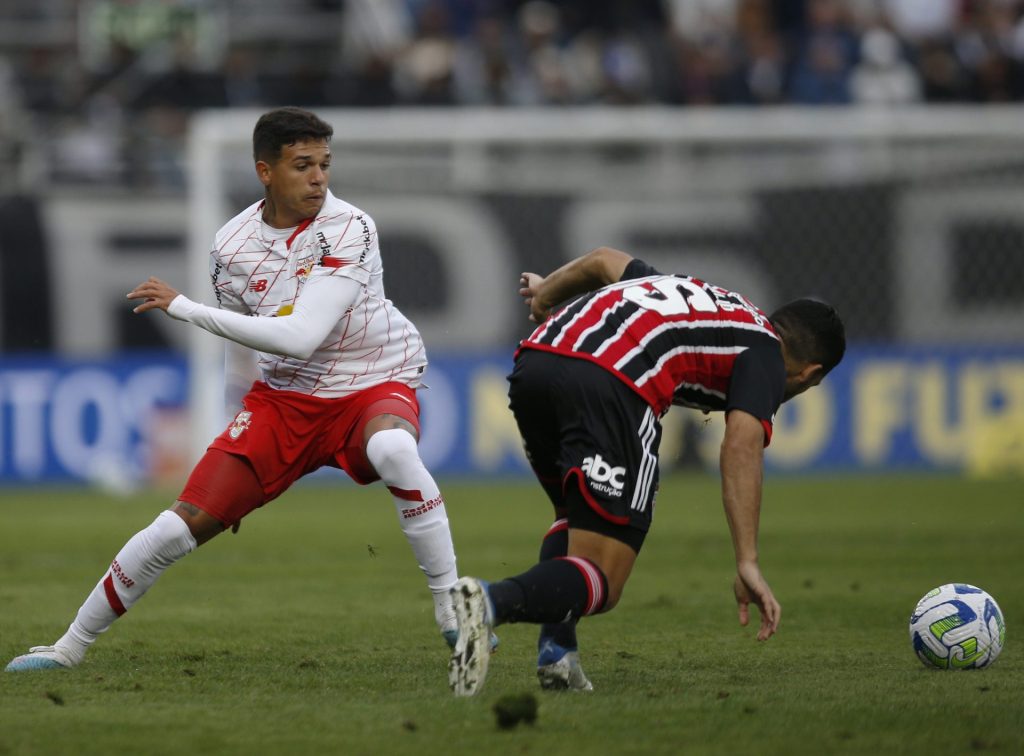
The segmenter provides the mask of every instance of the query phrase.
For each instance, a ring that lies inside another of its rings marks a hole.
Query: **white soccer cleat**
[[[582,670],[577,652],[569,652],[556,662],[538,667],[537,672],[541,687],[546,690],[565,690],[585,692],[593,692],[593,685]]]
[[[17,656],[4,669],[9,672],[16,672],[53,669],[69,669],[77,664],[59,650],[52,646],[31,647],[28,654]]]
[[[451,626],[447,626],[440,631],[449,649],[454,649],[458,639],[459,635],[457,624]],[[498,636],[492,632],[490,638],[490,647],[492,654],[496,651],[500,642]]]
[[[449,686],[456,696],[474,696],[480,691],[486,677],[491,649],[491,630],[493,612],[487,592],[487,583],[476,578],[464,577],[457,581],[451,592],[458,620],[458,635],[449,664]]]
[[[578,651],[565,648],[555,643],[550,639],[542,638],[540,643],[537,674],[541,687],[546,690],[567,690],[588,692],[593,690],[593,686],[583,671],[579,659]]]
[[[441,634],[450,650],[455,648],[458,638],[458,628],[447,628],[442,630],[441,629]]]
[[[449,605],[445,610],[440,617],[437,618],[440,633],[450,649],[454,649],[458,636],[458,625],[457,616],[454,607]]]

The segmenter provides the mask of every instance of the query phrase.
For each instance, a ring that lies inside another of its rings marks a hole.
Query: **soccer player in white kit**
[[[126,296],[143,300],[133,311],[165,310],[169,316],[196,325],[226,339],[226,402],[234,419],[198,462],[176,503],[124,544],[64,635],[51,646],[36,647],[8,664],[7,671],[74,667],[100,634],[131,607],[169,566],[228,527],[236,529],[243,516],[280,495],[297,479],[325,465],[342,468],[360,485],[381,479],[393,495],[401,525],[433,595],[436,621],[449,646],[454,644],[457,630],[449,590],[457,579],[455,555],[442,495],[418,454],[419,406],[415,395],[428,360],[418,331],[384,295],[377,229],[369,215],[331,194],[328,186],[333,128],[309,111],[285,107],[262,115],[253,132],[255,169],[266,195],[219,230],[211,256],[211,274],[220,308],[195,303],[155,277],[147,279]]]

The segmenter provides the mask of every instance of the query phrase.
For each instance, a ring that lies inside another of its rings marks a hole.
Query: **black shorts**
[[[657,416],[643,399],[611,373],[589,361],[531,349],[521,349],[510,377],[509,397],[530,464],[556,509],[566,510],[570,526],[611,536],[639,551],[651,523],[659,477],[658,460],[661,426]]]

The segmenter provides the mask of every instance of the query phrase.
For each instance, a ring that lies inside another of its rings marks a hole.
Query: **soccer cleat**
[[[464,577],[457,581],[451,592],[458,619],[458,634],[449,664],[449,686],[456,696],[473,696],[479,692],[485,680],[491,651],[491,627],[493,623],[493,609],[487,593],[487,583],[476,578]]]
[[[438,625],[442,636],[450,649],[454,648],[456,642],[458,637],[458,625],[457,616],[454,607],[449,604],[444,610],[441,616],[437,617]]]
[[[459,636],[457,627],[455,628],[442,629],[441,633],[450,650],[454,648]]]
[[[72,667],[76,664],[62,652],[51,646],[31,647],[28,654],[17,656],[4,669],[9,672],[15,672],[53,669],[67,669]]]
[[[454,649],[459,635],[457,626],[441,630],[441,634],[450,649]],[[497,649],[500,642],[498,636],[492,632],[490,638],[491,652],[494,653]]]
[[[578,651],[564,648],[545,638],[540,644],[537,674],[541,687],[546,690],[568,690],[586,692],[593,691],[593,686],[583,671],[580,664]]]

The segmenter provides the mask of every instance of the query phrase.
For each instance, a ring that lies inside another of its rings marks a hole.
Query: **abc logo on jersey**
[[[585,457],[581,469],[586,474],[591,488],[610,497],[621,497],[624,486],[625,466],[612,466],[603,459],[600,454],[596,454],[592,457]]]

